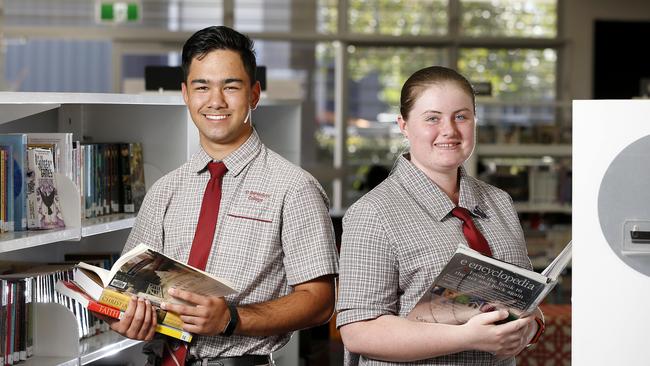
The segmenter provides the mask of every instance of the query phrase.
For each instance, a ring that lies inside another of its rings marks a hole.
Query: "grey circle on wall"
[[[648,240],[642,239],[646,230],[650,234],[650,134],[637,140],[623,149],[610,164],[601,182],[598,197],[598,212],[601,229],[609,245],[617,256],[626,264],[641,273],[650,276],[650,236]]]

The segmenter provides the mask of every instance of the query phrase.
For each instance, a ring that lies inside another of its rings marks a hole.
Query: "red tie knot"
[[[228,169],[222,161],[218,161],[220,162],[212,162],[208,163],[208,169],[212,178],[220,178],[224,176]]]
[[[461,207],[456,207],[451,211],[452,215],[460,219],[465,222],[465,221],[470,220],[471,222],[471,215],[470,211],[465,208]]]

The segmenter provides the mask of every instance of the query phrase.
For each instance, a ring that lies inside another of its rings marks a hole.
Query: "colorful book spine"
[[[0,145],[12,146],[13,167],[12,175],[13,177],[13,192],[10,188],[13,198],[13,219],[15,231],[27,230],[26,201],[26,176],[27,156],[26,152],[27,142],[27,134],[0,134]]]

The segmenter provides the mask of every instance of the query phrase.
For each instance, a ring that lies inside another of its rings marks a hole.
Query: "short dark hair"
[[[417,71],[409,77],[402,87],[400,99],[400,113],[404,119],[408,119],[408,115],[412,109],[415,102],[423,90],[427,87],[445,82],[454,82],[471,97],[474,108],[475,110],[475,92],[470,82],[463,76],[455,70],[441,66],[430,66]]]
[[[252,85],[256,82],[256,60],[254,48],[254,42],[247,36],[225,26],[212,26],[200,30],[195,33],[185,42],[182,52],[182,67],[184,82],[186,82],[189,74],[190,64],[195,57],[200,59],[210,52],[216,50],[231,50],[239,54]]]

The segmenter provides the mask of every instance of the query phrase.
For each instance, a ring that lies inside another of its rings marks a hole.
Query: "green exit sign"
[[[113,1],[109,2],[99,2],[98,10],[99,12],[99,21],[103,23],[117,23],[136,22],[140,20],[141,14],[139,2],[130,2]]]

